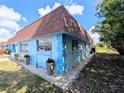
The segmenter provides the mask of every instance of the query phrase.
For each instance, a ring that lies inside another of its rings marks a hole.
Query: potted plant
[[[30,63],[30,56],[28,55],[24,55],[24,57],[26,61],[26,65],[29,65]]]
[[[46,62],[47,70],[48,75],[52,75],[54,70],[54,60],[49,58],[48,59]]]

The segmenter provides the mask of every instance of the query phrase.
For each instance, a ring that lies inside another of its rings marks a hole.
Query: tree
[[[100,21],[98,21],[98,23],[96,25],[94,30],[92,31],[95,32],[96,32],[100,34],[101,35],[100,40],[106,43],[107,44],[111,45],[112,47],[118,50],[120,54],[124,55],[124,0],[102,0],[102,2],[98,4],[96,10],[97,8],[97,14],[95,14],[99,17]]]

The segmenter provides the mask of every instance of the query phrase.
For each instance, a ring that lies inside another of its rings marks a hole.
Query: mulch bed
[[[72,85],[69,90],[69,93],[124,93],[124,56],[122,56],[114,54],[95,54],[92,58],[90,63],[86,65],[86,67],[81,71],[79,76],[72,84]]]

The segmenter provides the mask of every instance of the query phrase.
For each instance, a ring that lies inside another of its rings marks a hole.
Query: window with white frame
[[[20,45],[21,52],[28,52],[28,43],[26,42],[21,42]]]
[[[52,49],[52,44],[50,39],[41,39],[37,40],[37,47],[38,51],[51,51]]]

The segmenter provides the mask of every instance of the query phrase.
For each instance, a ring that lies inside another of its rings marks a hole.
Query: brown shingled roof
[[[16,43],[16,41],[15,37],[13,37],[9,39],[6,43],[8,45],[15,43],[14,42],[14,38]]]
[[[0,46],[2,46],[2,42],[0,42]]]
[[[51,34],[52,33],[61,32],[65,33],[63,32],[74,34],[75,36],[80,38],[88,42],[90,42],[90,39],[87,33],[80,25],[68,12],[63,6],[61,6],[59,7],[48,14],[41,18],[24,28],[18,32],[17,33],[14,37],[9,40],[8,39],[8,44],[13,44],[11,43],[23,41],[33,38],[34,38],[45,35]]]
[[[83,27],[73,18],[74,17],[70,15],[68,11],[64,9],[64,15],[65,29],[67,30],[64,30],[70,33],[72,33],[76,36],[84,40],[84,41],[91,42],[91,38],[90,37]]]
[[[4,46],[7,45],[5,41],[1,42],[0,41],[0,46]]]

